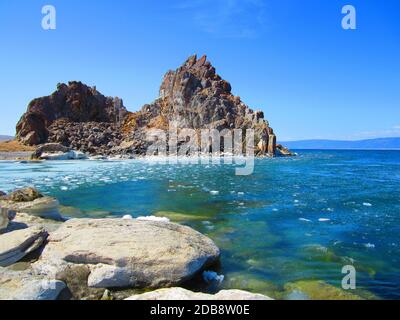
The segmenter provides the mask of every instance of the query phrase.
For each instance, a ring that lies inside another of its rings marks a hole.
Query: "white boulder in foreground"
[[[158,288],[178,285],[191,278],[205,267],[217,261],[221,253],[212,240],[190,228],[172,223],[149,221],[114,219],[74,219],[66,222],[49,237],[49,242],[46,246],[39,261],[32,265],[38,274],[46,274],[46,270],[53,270],[53,275],[61,274],[67,267],[72,268],[84,265],[89,267],[88,286],[98,288],[133,287]]]
[[[66,286],[63,282],[55,280],[49,280],[35,276],[30,271],[13,271],[0,267],[0,300],[55,300]]]
[[[125,300],[237,300],[274,300],[266,296],[259,294],[254,294],[246,291],[238,290],[223,290],[214,295],[202,293],[198,293],[194,292],[181,288],[170,288],[166,289],[161,289],[154,291],[142,294],[134,295]]]
[[[24,229],[10,232],[0,235],[0,266],[5,267],[11,265],[20,260],[25,256],[30,253],[34,251],[40,247],[48,236],[47,232],[41,227],[32,227]]]

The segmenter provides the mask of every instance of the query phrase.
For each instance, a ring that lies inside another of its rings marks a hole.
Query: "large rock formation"
[[[49,128],[56,120],[63,119],[68,122],[77,123],[95,122],[106,123],[116,123],[125,116],[126,111],[121,99],[106,97],[97,91],[95,87],[88,87],[80,82],[72,81],[67,84],[58,84],[55,92],[49,96],[35,99],[28,104],[28,110],[22,117],[18,123],[16,128],[17,134],[17,139],[28,145],[37,145],[47,142],[50,134]]]
[[[255,129],[255,154],[274,156],[276,151],[276,137],[262,111],[254,111],[241,101],[241,98],[232,94],[230,83],[220,77],[205,55],[198,60],[195,54],[176,70],[167,72],[160,87],[159,96],[153,103],[144,105],[139,112],[132,113],[126,111],[121,99],[104,97],[95,88],[91,88],[79,82],[71,82],[67,85],[59,84],[56,92],[49,96],[33,100],[17,125],[17,138],[25,144],[36,145],[48,142],[55,142],[86,153],[107,155],[118,154],[145,154],[151,142],[146,140],[149,129],[158,129],[167,130],[171,128],[182,129],[216,129],[220,131],[226,129],[241,129],[245,135],[245,129]],[[178,145],[184,141],[178,141]]]
[[[162,82],[159,93],[159,98],[151,104],[146,105],[138,112],[128,114],[125,120],[124,131],[129,135],[129,140],[145,142],[146,131],[150,129],[157,129],[166,130],[172,126],[181,129],[216,129],[220,131],[227,129],[242,129],[244,134],[246,129],[255,129],[255,147],[261,142],[265,148],[259,148],[258,152],[264,154],[275,155],[276,145],[276,138],[272,129],[264,118],[263,111],[254,111],[241,101],[240,97],[231,94],[231,84],[220,77],[205,56],[199,59],[194,54],[183,65],[176,70],[167,72]],[[146,148],[139,144],[135,144],[132,150],[142,150]]]

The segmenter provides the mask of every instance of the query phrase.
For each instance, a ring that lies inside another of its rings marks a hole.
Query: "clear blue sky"
[[[137,1],[75,0],[0,0],[0,110],[0,134],[14,134],[16,123],[31,99],[52,93],[57,83],[72,80],[80,80],[89,85],[96,85],[99,91],[106,95],[122,97],[130,110],[134,111],[156,98],[162,77],[167,70],[177,68],[191,53],[206,54],[223,78],[231,82],[234,94],[240,95],[250,107],[263,110],[281,140],[312,138],[332,138],[351,139],[400,135],[400,0],[204,0]],[[47,4],[55,5],[57,12],[57,30],[45,32],[41,27],[41,7]],[[357,30],[342,30],[341,25],[341,7],[351,3],[357,10]]]

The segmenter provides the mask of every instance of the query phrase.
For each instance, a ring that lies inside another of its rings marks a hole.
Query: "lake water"
[[[357,271],[357,290],[353,293],[366,297],[400,299],[400,151],[299,151],[299,156],[292,158],[256,159],[254,175],[236,177],[233,165],[158,165],[142,160],[108,162],[103,161],[48,162],[37,164],[28,164],[0,161],[0,190],[8,191],[20,187],[33,185],[44,193],[58,198],[63,207],[63,213],[71,217],[116,217],[129,214],[135,217],[153,215],[169,217],[173,221],[188,225],[212,238],[222,250],[221,265],[217,272],[225,275],[223,288],[239,288],[267,294],[276,298],[316,298],[324,286],[315,280],[324,281],[334,296],[338,293],[331,288],[340,288],[343,276],[341,267],[353,264]]]

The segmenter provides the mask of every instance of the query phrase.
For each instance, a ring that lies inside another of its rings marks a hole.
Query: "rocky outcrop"
[[[286,156],[284,157],[291,156],[297,155],[291,151],[287,148],[279,144],[276,147],[276,149],[279,153],[282,156]]]
[[[246,129],[255,129],[255,147],[261,140],[264,146],[256,151],[261,154],[275,155],[276,139],[274,132],[265,119],[262,111],[254,111],[242,102],[241,98],[232,94],[230,83],[220,77],[205,55],[199,59],[194,54],[183,65],[176,70],[167,72],[160,87],[159,98],[151,104],[145,105],[138,113],[130,113],[125,119],[124,130],[128,135],[130,140],[142,142],[135,145],[134,150],[146,149],[144,143],[147,130],[155,128],[165,130],[173,126],[178,129],[216,129],[220,131],[227,129],[242,129],[244,134]]]
[[[159,92],[159,98],[152,103],[144,105],[139,112],[127,112],[120,98],[106,98],[95,89],[75,81],[68,84],[59,84],[53,95],[33,100],[17,125],[17,139],[27,145],[37,145],[49,142],[59,143],[71,149],[78,150],[93,155],[145,155],[151,142],[146,140],[150,129],[168,130],[175,127],[179,134],[182,129],[216,129],[220,131],[238,129],[242,130],[244,136],[247,129],[254,129],[255,135],[254,143],[256,155],[276,156],[276,135],[261,111],[254,111],[243,102],[240,97],[232,94],[232,88],[229,82],[221,78],[205,55],[199,59],[194,55],[175,71],[168,71],[164,76]],[[177,149],[187,138],[178,136]],[[201,152],[210,152],[210,148],[206,146]],[[245,146],[245,136],[241,144]]]
[[[54,276],[59,280],[67,268],[71,270],[84,267],[88,269],[87,286],[97,288],[134,287],[143,288],[155,288],[166,287],[180,284],[190,279],[205,267],[216,262],[219,257],[219,250],[211,240],[190,228],[171,223],[148,221],[113,219],[75,219],[66,222],[51,235],[39,261],[32,265],[38,274],[47,274],[48,270],[52,270]]]
[[[48,279],[34,275],[33,275],[31,271],[13,271],[0,267],[0,300],[56,300],[60,293],[65,288],[65,284],[61,281]]]
[[[193,300],[197,301],[202,300],[231,300],[235,301],[244,300],[274,300],[266,296],[259,294],[254,294],[246,291],[238,290],[223,290],[214,295],[202,293],[194,292],[181,288],[170,288],[166,289],[160,289],[155,291],[149,292],[143,294],[133,295],[125,300]]]
[[[30,227],[30,228],[9,232],[0,235],[0,266],[5,267],[11,265],[20,260],[25,256],[30,253],[34,251],[40,247],[48,236],[47,232],[43,228],[37,227]]]
[[[121,99],[106,97],[97,91],[96,87],[88,87],[80,82],[72,81],[67,84],[58,84],[55,92],[49,96],[35,99],[28,105],[27,111],[22,117],[18,123],[16,129],[17,133],[16,138],[27,145],[37,145],[47,142],[51,133],[50,126],[57,120],[64,119],[68,122],[77,123],[95,122],[116,123],[125,116],[126,110]]]

